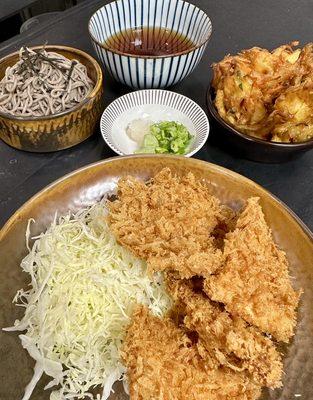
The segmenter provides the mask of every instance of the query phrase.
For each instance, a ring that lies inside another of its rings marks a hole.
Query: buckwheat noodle
[[[76,60],[70,60],[58,53],[45,51],[44,48],[38,51],[33,51],[29,49],[21,48],[19,55],[20,59],[14,66],[8,67],[3,78],[0,82],[0,111],[14,116],[31,117],[46,116],[58,113],[72,108],[82,101],[93,88],[93,83],[87,74],[87,68],[82,64]]]

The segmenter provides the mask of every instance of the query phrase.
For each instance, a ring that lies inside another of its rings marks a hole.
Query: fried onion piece
[[[287,342],[293,336],[296,323],[296,308],[298,304],[300,293],[295,292],[291,285],[288,270],[288,263],[285,253],[277,248],[273,240],[271,231],[266,222],[258,198],[250,198],[245,208],[237,220],[236,229],[226,235],[224,250],[225,263],[218,273],[205,280],[204,290],[212,300],[224,303],[226,310],[233,315],[237,315],[260,329],[264,333],[272,334],[277,340]]]
[[[272,140],[278,142],[289,142],[293,143],[306,141],[313,138],[313,85],[310,87],[305,87],[306,83],[295,87],[288,89],[276,100],[272,116],[274,121],[273,134]]]
[[[154,178],[146,184],[142,181],[130,177],[120,180],[118,184],[118,198],[109,204],[109,223],[113,232],[120,243],[129,249],[137,256],[146,260],[150,271],[177,270],[182,278],[187,278],[196,275],[208,276],[220,266],[222,261],[222,252],[215,244],[214,229],[229,217],[229,214],[216,197],[211,195],[207,185],[197,180],[193,174],[189,173],[182,177],[175,176],[168,168],[156,174]]]
[[[244,50],[237,55],[233,56],[228,55],[221,61],[213,65],[213,78],[212,85],[216,92],[215,105],[220,115],[224,120],[237,128],[241,132],[264,138],[269,138],[273,124],[270,115],[271,109],[273,102],[280,92],[290,84],[296,75],[297,69],[296,65],[301,51],[292,49],[299,42],[292,42],[291,44],[279,47],[271,52],[265,49],[254,47],[248,50]]]
[[[224,120],[243,132],[255,136],[265,137],[270,131],[271,126],[268,126],[268,114],[264,103],[262,99],[262,92],[254,83],[248,72],[250,68],[248,61],[243,58],[239,59],[229,56],[227,56],[223,61],[217,64],[213,65],[214,77],[213,82],[213,86],[216,90],[215,105],[220,115]],[[219,76],[223,77],[221,81],[217,80]]]
[[[309,42],[301,51],[297,64],[297,74],[293,81],[293,85],[281,93],[279,97],[276,99],[271,117],[273,121],[273,135],[272,140],[278,142],[289,142],[293,143],[306,141],[313,138],[313,49],[313,44]]]
[[[127,332],[123,347],[122,358],[127,368],[131,400],[252,400],[258,398],[261,391],[259,386],[250,381],[244,373],[236,372],[224,367],[213,369],[208,368],[198,354],[197,349],[184,332],[180,329],[169,319],[160,319],[153,316],[145,307],[140,306],[135,312]]]
[[[313,88],[313,43],[309,43],[302,48],[297,64],[297,68],[298,72],[294,79],[293,86],[303,85],[305,89],[306,88]]]
[[[250,326],[241,318],[237,316],[231,316],[228,312],[224,310],[222,305],[212,302],[209,298],[199,291],[196,293],[193,289],[194,283],[189,280],[178,280],[172,275],[168,275],[166,280],[171,294],[176,302],[178,311],[182,317],[183,324],[191,331],[197,332],[199,339],[197,345],[199,353],[206,362],[212,368],[217,368],[221,365],[226,366],[235,371],[244,371],[249,374],[255,383],[272,388],[281,387],[282,369],[281,355],[279,354],[271,340],[263,335],[257,328]]]

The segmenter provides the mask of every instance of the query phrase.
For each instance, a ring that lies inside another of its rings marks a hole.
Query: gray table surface
[[[190,97],[205,109],[205,93],[211,77],[210,64],[221,59],[224,55],[257,45],[270,48],[298,39],[302,45],[312,40],[313,34],[312,16],[313,12],[313,0],[265,0],[261,1],[241,0],[194,0],[193,2],[207,12],[213,22],[213,34],[205,54],[199,65],[189,77],[171,89]],[[26,153],[11,148],[2,142],[0,144],[0,226],[8,219],[13,212],[35,193],[56,179],[84,165],[115,155],[102,140],[98,128],[93,137],[73,148],[60,152],[45,154]],[[280,198],[312,229],[313,225],[313,187],[312,183],[313,169],[313,152],[308,152],[300,159],[284,164],[261,164],[238,158],[228,154],[227,149],[220,149],[207,144],[194,157],[218,164],[235,171],[257,182]],[[17,50],[23,45],[43,44],[46,40],[51,44],[63,44],[80,48],[95,55],[88,34],[87,25],[90,15],[106,2],[95,0],[85,2],[62,13],[60,17],[3,43],[0,49],[0,57]],[[130,90],[117,83],[105,72],[104,79],[106,104]]]
[[[36,2],[36,0],[1,0],[0,3],[0,21],[23,10],[25,8],[30,6]]]

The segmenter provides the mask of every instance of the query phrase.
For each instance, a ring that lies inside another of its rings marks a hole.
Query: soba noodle
[[[87,74],[87,70],[85,66],[76,60],[70,60],[60,54],[53,52],[48,52],[43,49],[35,51],[26,48],[21,48],[19,56],[20,60],[13,67],[8,67],[3,78],[0,82],[0,111],[16,116],[29,117],[47,116],[71,109],[81,102],[93,88],[93,83]]]

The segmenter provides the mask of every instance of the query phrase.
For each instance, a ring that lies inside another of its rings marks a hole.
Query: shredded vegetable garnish
[[[36,361],[33,378],[26,388],[23,400],[29,399],[36,384],[44,372],[53,378],[46,389],[56,386],[50,396],[50,400],[87,398],[94,399],[107,399],[116,380],[124,379],[125,368],[120,361],[120,350],[133,309],[137,303],[145,304],[156,316],[161,316],[169,309],[171,301],[164,287],[161,275],[147,276],[145,262],[136,258],[117,243],[109,229],[105,219],[106,207],[100,203],[87,210],[56,219],[46,232],[37,237],[32,248],[21,264],[22,269],[30,275],[31,282],[29,291],[19,290],[14,301],[25,307],[25,315],[21,321],[15,321],[14,326],[5,330],[27,331],[19,336],[23,346]],[[95,386],[102,387],[96,395]],[[29,238],[29,228],[27,234],[27,242]]]

